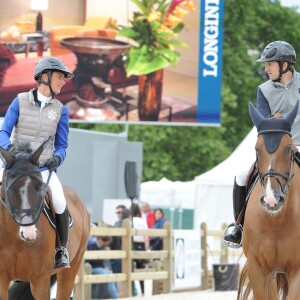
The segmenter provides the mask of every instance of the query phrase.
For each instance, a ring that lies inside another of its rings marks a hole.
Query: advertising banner
[[[178,289],[197,288],[201,286],[201,255],[200,238],[200,234],[199,230],[174,230],[174,287],[173,285],[174,290]]]
[[[149,124],[184,125],[220,125],[221,95],[223,11],[224,0],[201,0],[201,6],[195,1],[187,16],[182,20],[184,28],[177,37],[189,48],[177,46],[173,49],[181,55],[175,67],[171,66],[163,67],[157,71],[137,76],[127,76],[124,61],[132,48],[130,40],[121,38],[116,31],[106,29],[98,30],[95,34],[92,30],[86,31],[90,22],[109,22],[116,25],[123,19],[134,19],[133,9],[128,6],[129,1],[118,1],[122,6],[115,16],[110,13],[116,9],[115,0],[111,0],[104,9],[97,1],[88,1],[86,5],[87,16],[82,14],[79,18],[85,20],[83,25],[70,26],[66,20],[61,20],[59,27],[51,21],[51,16],[57,13],[49,7],[47,13],[47,22],[43,31],[35,32],[35,28],[28,29],[27,33],[21,27],[16,35],[12,27],[5,27],[1,34],[0,55],[0,117],[4,116],[9,106],[19,93],[27,92],[37,88],[38,84],[34,79],[35,68],[40,60],[52,57],[60,59],[75,77],[66,80],[56,98],[68,107],[70,120],[76,122],[145,123]],[[70,11],[69,18],[79,23],[77,12]],[[90,12],[102,10],[103,17],[89,16]],[[25,14],[28,9],[24,7],[17,14]],[[149,64],[143,62],[139,66],[147,65],[149,70]],[[159,20],[163,25],[164,19]],[[75,0],[81,5],[81,1]]]
[[[201,0],[200,30],[199,49],[199,61],[198,84],[198,99],[197,122],[207,124],[220,124],[221,106],[221,95],[222,73],[222,60],[223,38],[223,24],[224,4],[224,0]]]

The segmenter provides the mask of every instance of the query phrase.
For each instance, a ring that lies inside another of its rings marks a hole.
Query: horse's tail
[[[15,299],[22,300],[35,300],[35,299],[32,295],[30,288],[30,284],[29,282],[21,281],[17,281],[13,283],[9,289],[8,293],[9,295],[9,300],[17,300]],[[56,281],[56,274],[55,274],[50,277],[51,288],[53,286]]]
[[[242,300],[253,299],[252,287],[251,286],[248,277],[248,271],[247,260],[244,265],[240,274],[238,290],[238,293],[237,300]]]
[[[286,275],[283,273],[277,273],[276,275],[277,289],[282,300],[283,299],[287,299],[288,293],[288,283]]]

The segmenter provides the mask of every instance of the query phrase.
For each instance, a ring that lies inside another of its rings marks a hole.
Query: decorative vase
[[[139,121],[158,121],[160,109],[161,108],[162,90],[163,73],[163,69],[144,75],[139,76],[139,84],[138,107]]]

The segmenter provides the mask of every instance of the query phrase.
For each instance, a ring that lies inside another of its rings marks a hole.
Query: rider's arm
[[[61,159],[61,164],[64,160],[66,156],[66,150],[68,146],[69,123],[68,109],[66,106],[63,106],[62,114],[59,122],[57,128],[54,145],[55,148],[54,155],[58,155]]]
[[[11,143],[11,142],[10,138],[14,127],[18,120],[19,116],[19,105],[18,98],[15,98],[9,107],[6,113],[0,132],[0,146],[6,150]]]
[[[257,95],[257,109],[262,116],[265,117],[265,118],[271,114],[271,112],[269,104],[267,100],[263,94],[260,88],[258,88]]]

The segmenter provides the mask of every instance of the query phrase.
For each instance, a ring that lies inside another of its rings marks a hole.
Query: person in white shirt
[[[148,229],[148,226],[146,220],[141,217],[141,212],[139,207],[137,204],[133,203],[131,210],[132,214],[132,227],[135,229]],[[134,250],[138,251],[142,251],[150,249],[149,248],[149,241],[148,237],[139,235],[135,236],[133,236],[133,238]],[[137,270],[138,269],[144,269],[145,267],[145,260],[142,260],[138,259],[140,260],[135,260]],[[140,284],[142,295],[144,295],[144,281],[140,281]]]

